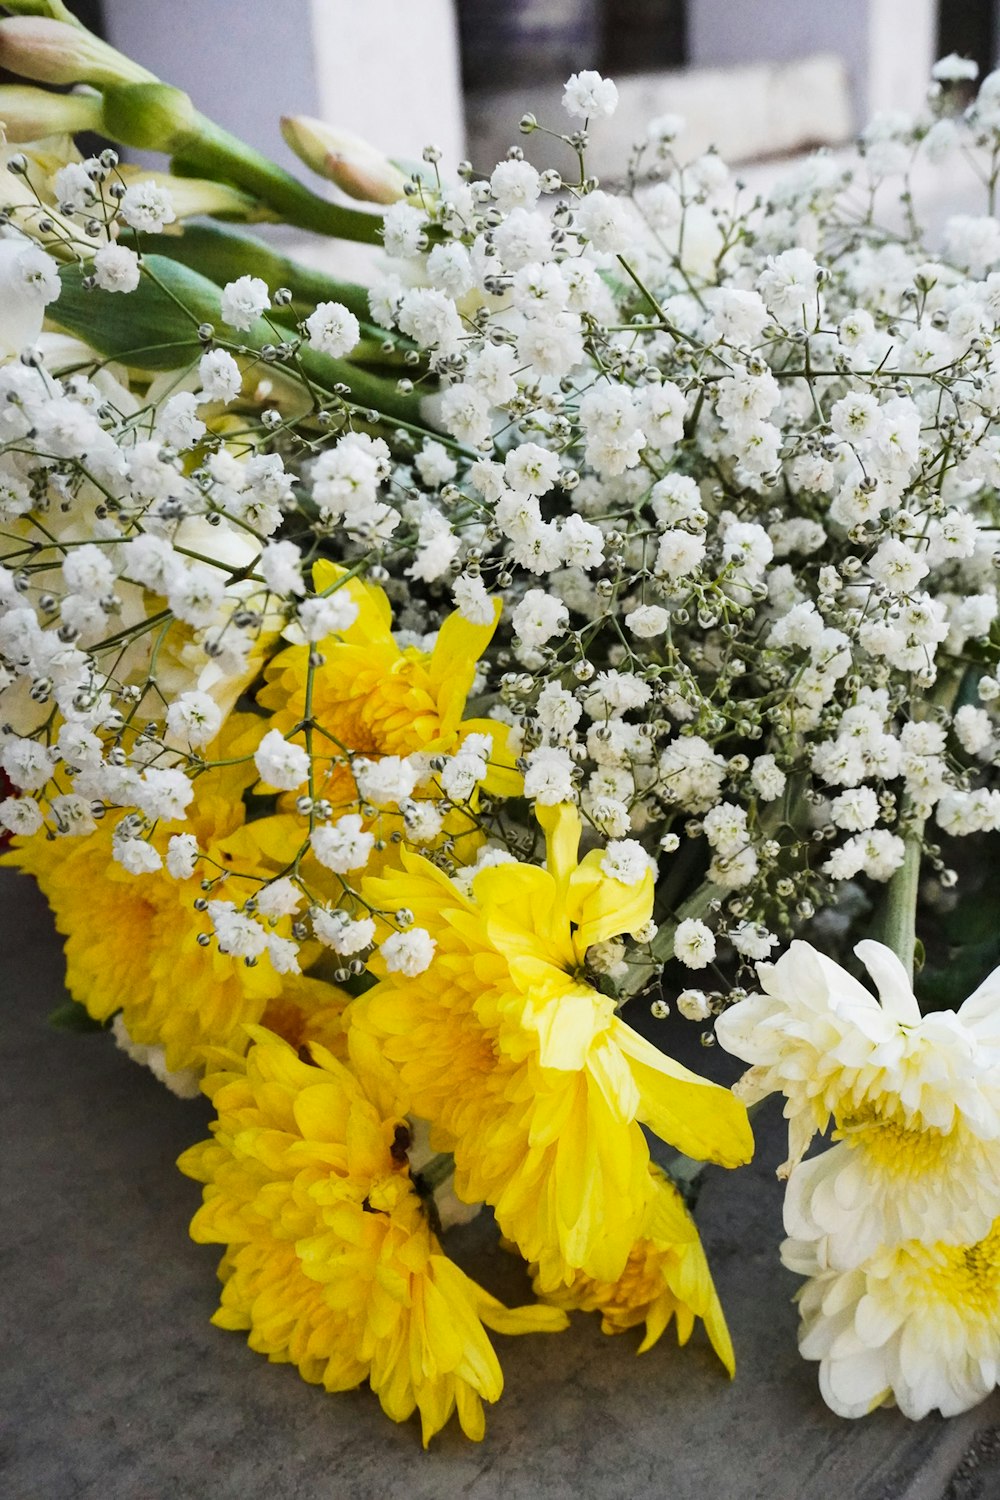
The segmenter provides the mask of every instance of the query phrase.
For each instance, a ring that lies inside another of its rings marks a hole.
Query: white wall
[[[319,117],[352,130],[388,152],[417,160],[424,145],[433,144],[443,149],[445,162],[452,165],[465,156],[458,42],[453,0],[310,0]]]

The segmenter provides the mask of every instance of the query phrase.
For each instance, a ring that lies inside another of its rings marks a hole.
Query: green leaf
[[[202,348],[196,332],[201,322],[220,323],[219,289],[202,276],[158,256],[150,256],[145,263],[152,276],[144,276],[135,292],[122,295],[84,287],[89,268],[71,264],[60,269],[62,288],[58,301],[49,308],[50,319],[89,344],[101,354],[143,371],[177,369],[198,358]]]
[[[83,1005],[68,999],[51,1012],[47,1018],[50,1025],[57,1029],[70,1032],[89,1033],[106,1029],[105,1024],[91,1017]]]
[[[89,344],[102,355],[141,370],[152,371],[182,368],[198,359],[203,347],[196,332],[202,323],[212,324],[222,336],[226,331],[221,312],[221,289],[211,280],[179,262],[154,254],[143,258],[144,274],[136,291],[124,295],[86,287],[87,267],[75,265],[61,267],[62,292],[50,310],[51,320]],[[331,358],[305,346],[299,352],[300,367],[313,385],[328,395],[339,383],[349,387],[352,400],[387,417],[422,426],[417,395],[400,395],[394,383],[345,361]],[[276,342],[273,328],[261,318],[248,331],[232,335],[231,343],[254,350]]]
[[[336,301],[347,307],[364,327],[372,327],[367,288],[358,284],[339,280],[322,271],[301,264],[277,252],[261,240],[211,223],[187,223],[181,233],[144,236],[143,245],[146,252],[164,256],[197,271],[221,287],[247,273],[249,267],[266,282],[271,291],[283,286],[293,291],[292,301],[286,308],[273,310],[277,319],[294,324],[312,312],[319,301]],[[399,338],[400,347],[410,347],[410,341]],[[378,328],[377,337],[386,338],[386,330]]]

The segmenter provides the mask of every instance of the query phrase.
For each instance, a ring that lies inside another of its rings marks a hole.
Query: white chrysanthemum
[[[879,1001],[842,968],[803,942],[795,942],[776,964],[757,966],[763,993],[740,1002],[718,1019],[717,1034],[723,1047],[753,1065],[736,1087],[746,1103],[779,1091],[786,1096],[790,1154],[783,1176],[799,1163],[813,1135],[833,1121],[842,1142],[835,1164],[844,1170],[812,1200],[812,1220],[841,1227],[846,1242],[850,1218],[856,1230],[880,1216],[879,1239],[906,1237],[915,1218],[926,1213],[921,1231],[936,1238],[977,1237],[1000,1208],[1000,969],[993,972],[959,1010],[921,1015],[903,967],[888,947],[867,940],[854,949],[879,988]],[[811,1163],[805,1171],[823,1178],[823,1169]]]
[[[783,1262],[792,1270],[811,1277],[799,1294],[801,1320],[799,1343],[803,1358],[820,1361],[819,1380],[823,1399],[836,1414],[853,1419],[893,1401],[907,1418],[920,1419],[935,1409],[949,1417],[974,1407],[996,1387],[1000,1370],[1000,1223],[998,1219],[979,1242],[954,1245],[913,1242],[879,1251],[856,1270],[844,1272],[826,1270],[815,1245],[788,1239],[782,1247]]]
[[[880,1249],[920,1238],[953,1242],[981,1238],[1000,1210],[1000,1139],[982,1140],[957,1113],[954,1127],[948,1131],[906,1123],[907,1117],[890,1094],[879,1103],[864,1105],[838,1128],[839,1143],[795,1167],[790,1174],[784,1204],[785,1233],[801,1241],[825,1241],[824,1262],[832,1269],[850,1269]]]

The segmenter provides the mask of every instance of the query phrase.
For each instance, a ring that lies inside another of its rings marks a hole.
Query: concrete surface
[[[60,949],[42,902],[27,879],[0,871],[0,1021],[3,1049],[4,1212],[0,1221],[0,1328],[5,1356],[0,1363],[0,1494],[7,1500],[489,1500],[859,1500],[995,1500],[1000,1493],[1000,1404],[996,1397],[962,1419],[912,1424],[886,1410],[853,1424],[829,1415],[816,1392],[815,1371],[796,1356],[793,1278],[777,1264],[781,1192],[772,1172],[782,1153],[777,1110],[760,1119],[758,1161],[740,1174],[711,1173],[701,1196],[699,1221],[736,1342],[739,1370],[730,1386],[699,1335],[681,1352],[669,1338],[637,1360],[634,1336],[606,1340],[593,1319],[578,1317],[569,1333],[546,1339],[498,1341],[508,1386],[478,1447],[450,1428],[423,1455],[416,1425],[391,1425],[367,1390],[330,1398],[250,1352],[240,1336],[213,1329],[216,1250],[189,1242],[185,1225],[198,1200],[198,1187],[173,1169],[175,1155],[205,1132],[207,1106],[174,1100],[100,1034],[57,1033],[44,1019],[62,997]],[[490,1288],[511,1299],[525,1295],[518,1269],[479,1222],[452,1242],[453,1253]],[[728,1060],[697,1049],[700,1060],[721,1069]]]

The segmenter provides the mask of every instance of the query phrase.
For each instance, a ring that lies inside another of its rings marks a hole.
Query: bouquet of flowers
[[[84,31],[61,0],[6,0],[0,65],[29,81],[0,88],[0,749],[9,863],[35,876],[63,933],[74,1019],[103,1027],[178,1094],[207,1092],[219,1119],[179,1166],[206,1186],[191,1235],[223,1246],[218,1324],[334,1392],[368,1381],[393,1420],[419,1412],[425,1444],[452,1416],[476,1439],[503,1380],[489,1333],[557,1332],[572,1309],[599,1311],[608,1334],[643,1326],[646,1349],[673,1323],[683,1345],[699,1320],[730,1375],[734,1352],[689,1205],[700,1162],[740,1167],[753,1152],[747,1105],[781,1092],[789,1124],[784,1261],[803,1276],[801,1345],[833,1410],[854,1417],[894,1400],[909,1417],[968,1408],[1000,1379],[1000,990],[994,880],[977,851],[1000,827],[1000,644],[994,536],[1000,523],[1000,224],[991,211],[1000,167],[1000,73],[969,96],[972,65],[944,58],[918,118],[876,117],[850,166],[818,154],[755,199],[713,153],[685,160],[676,116],[653,121],[609,190],[587,174],[587,138],[616,107],[615,85],[589,71],[566,83],[563,122],[520,121],[522,140],[489,174],[426,152],[409,165],[305,117],[283,122],[288,143],[340,196],[317,194],[205,118],[190,99]],[[531,1273],[535,1303],[504,1307],[448,1258],[446,1227],[484,1204]],[[274,221],[383,247],[369,287],[334,280],[217,221]],[[981,176],[987,212],[952,218],[932,250],[915,218],[908,177],[916,161],[951,156]],[[752,1067],[733,1091],[693,1073],[656,1044],[656,1022],[673,1007]],[[170,171],[151,172],[75,146],[80,131],[170,155]],[[542,129],[565,143],[566,171],[536,171],[525,152]],[[835,1144],[804,1160],[811,1139],[832,1126]]]

